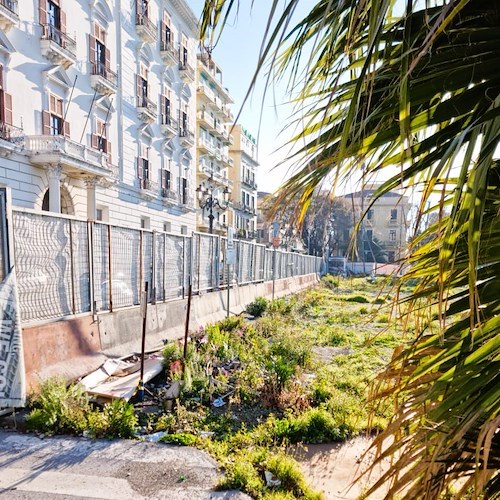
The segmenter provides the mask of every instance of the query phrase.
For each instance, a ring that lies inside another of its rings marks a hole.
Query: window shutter
[[[91,147],[94,149],[98,149],[98,138],[97,134],[91,134]]]
[[[139,107],[142,107],[142,96],[142,79],[140,75],[138,73],[136,76],[136,93]]]
[[[104,141],[105,148],[105,152],[110,156],[111,150],[111,145],[110,141],[106,140],[107,141]]]
[[[105,48],[105,66],[107,70],[110,70],[111,66],[110,61],[110,50],[107,48]]]
[[[66,34],[66,14],[61,9],[60,11],[60,31],[64,34]]]
[[[43,128],[42,133],[44,135],[50,135],[51,131],[50,124],[50,114],[49,112],[44,110],[43,112],[42,110],[42,124]]]
[[[3,71],[4,69],[2,65],[0,65],[0,90],[2,90],[4,89],[3,82]]]
[[[9,125],[13,125],[12,101],[12,96],[9,94],[4,92],[4,122]]]
[[[43,25],[47,24],[47,0],[39,0],[39,23]]]
[[[142,180],[143,178],[142,159],[143,158],[139,157],[137,159],[137,175],[139,180]]]
[[[92,69],[94,69],[97,57],[96,52],[96,38],[92,35],[89,34],[89,59],[92,65]]]
[[[161,108],[162,124],[167,124],[166,107],[166,98],[163,94],[160,99],[161,104]]]
[[[63,124],[63,132],[65,137],[70,138],[70,125],[68,121],[64,121]]]

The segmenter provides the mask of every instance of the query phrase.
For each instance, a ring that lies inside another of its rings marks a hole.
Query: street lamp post
[[[215,187],[211,184],[206,185],[200,184],[196,190],[199,205],[202,210],[208,209],[209,213],[208,215],[209,221],[209,233],[213,234],[213,221],[215,217],[213,211],[218,208],[225,212],[229,205],[229,190],[226,185],[223,191],[223,201],[216,196],[214,194]]]

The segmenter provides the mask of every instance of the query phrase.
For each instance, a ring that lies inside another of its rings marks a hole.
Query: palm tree
[[[415,188],[421,192],[420,210],[415,226],[426,211],[438,210],[439,220],[414,239],[408,261],[411,266],[403,280],[414,279],[418,283],[412,294],[399,300],[406,306],[404,320],[410,332],[410,321],[415,318],[414,333],[396,354],[374,387],[375,398],[395,401],[395,413],[386,430],[375,439],[379,460],[392,455],[391,467],[366,495],[384,483],[390,483],[389,497],[403,493],[405,498],[436,498],[458,483],[462,492],[471,490],[474,496],[500,497],[500,414],[500,162],[498,156],[500,129],[500,2],[493,0],[439,0],[433,3],[407,0],[399,13],[400,2],[392,0],[317,0],[303,19],[295,23],[292,13],[301,0],[273,0],[257,72],[271,64],[274,76],[288,76],[301,110],[302,127],[296,138],[306,143],[295,155],[297,171],[280,189],[278,203],[300,198],[298,218],[303,217],[318,186],[326,182],[333,184],[357,173],[363,161],[366,177],[380,172],[391,175],[375,195],[379,196],[396,187]],[[201,38],[213,45],[231,12],[240,5],[233,0],[207,0],[201,22]],[[424,322],[421,311],[433,311]]]

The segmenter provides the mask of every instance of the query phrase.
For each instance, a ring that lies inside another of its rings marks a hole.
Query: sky
[[[285,145],[291,132],[280,133],[293,109],[286,94],[285,82],[279,85],[274,85],[268,89],[263,108],[262,103],[266,81],[264,73],[262,73],[251,95],[242,110],[241,107],[257,65],[259,51],[269,11],[270,2],[254,2],[254,8],[250,8],[251,2],[242,1],[237,19],[226,26],[219,43],[211,55],[223,72],[223,83],[228,89],[234,100],[232,107],[234,116],[241,110],[241,115],[238,122],[258,139],[259,161],[257,180],[259,191],[274,192],[281,185],[287,174],[289,166],[274,167],[286,157],[287,147],[279,150],[279,146]],[[203,0],[187,0],[196,16],[200,16],[204,2]],[[308,9],[307,2],[302,2],[302,11],[296,11],[297,19]],[[268,5],[262,8],[262,3]]]

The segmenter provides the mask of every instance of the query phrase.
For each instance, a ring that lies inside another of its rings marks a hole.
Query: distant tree
[[[302,238],[310,255],[323,256],[327,246],[331,255],[346,255],[349,245],[349,241],[346,242],[343,237],[345,232],[350,235],[355,222],[353,214],[345,200],[341,198],[330,199],[328,194],[317,195],[308,210],[304,222],[301,229]]]

